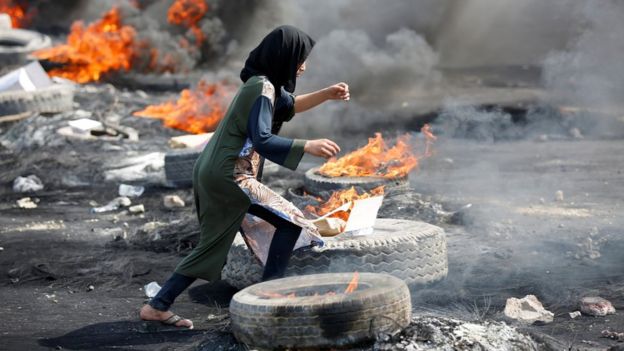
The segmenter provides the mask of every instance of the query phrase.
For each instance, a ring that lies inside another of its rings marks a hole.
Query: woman
[[[234,237],[240,229],[248,245],[265,265],[263,280],[282,277],[293,249],[297,246],[309,245],[320,240],[315,228],[295,206],[259,182],[263,157],[290,169],[296,169],[304,153],[326,158],[335,156],[341,149],[332,140],[294,140],[277,136],[283,122],[289,121],[295,113],[305,111],[327,100],[348,100],[350,96],[347,84],[339,83],[309,94],[293,96],[297,79],[306,69],[305,61],[315,42],[306,34],[291,26],[281,26],[270,32],[250,54],[240,75],[244,83],[235,96],[226,114],[196,163],[193,178],[195,202],[200,224],[200,243],[179,265],[160,291],[140,312],[142,320],[155,320],[174,326],[193,328],[193,323],[174,314],[169,309],[175,298],[198,278],[211,281],[218,280]]]

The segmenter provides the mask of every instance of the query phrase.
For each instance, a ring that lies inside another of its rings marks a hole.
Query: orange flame
[[[306,206],[305,210],[310,213],[314,214],[318,216],[322,216],[332,211],[345,204],[352,203],[356,200],[369,198],[375,196],[379,196],[384,194],[384,186],[380,186],[366,193],[359,194],[354,186],[348,189],[333,192],[327,201],[318,207],[314,207],[310,205]],[[340,218],[346,221],[348,220],[351,208],[346,211],[339,211],[331,215],[331,217]]]
[[[62,68],[54,69],[49,72],[49,75],[63,77],[81,83],[97,81],[107,72],[130,69],[135,53],[134,49],[136,32],[133,27],[122,24],[119,10],[115,7],[104,14],[102,18],[86,27],[82,21],[78,21],[73,24],[66,43],[52,48],[40,50],[34,53],[37,58],[64,64]]]
[[[359,276],[359,272],[354,272],[353,278],[352,279],[345,290],[345,294],[353,293],[357,288],[358,286]]]
[[[214,131],[220,121],[223,117],[230,99],[235,89],[231,85],[224,83],[211,83],[201,80],[194,90],[186,89],[182,91],[177,101],[171,101],[156,105],[149,106],[143,110],[133,113],[134,116],[157,118],[163,120],[165,126],[182,130],[196,134]]]
[[[204,35],[198,24],[208,11],[209,7],[204,0],[176,0],[170,7],[167,14],[169,23],[186,27],[192,31],[196,40],[196,46],[200,47],[205,38]]]
[[[11,19],[12,25],[15,28],[22,28],[28,25],[30,21],[32,13],[30,12],[28,7],[28,3],[24,1],[6,0],[0,0],[0,13],[4,13],[8,14]]]
[[[380,133],[376,133],[374,138],[370,138],[367,145],[348,154],[338,159],[331,159],[322,166],[320,168],[318,172],[322,175],[329,177],[340,177],[344,176],[363,177],[374,176],[388,178],[396,178],[405,176],[418,165],[419,157],[412,152],[410,144],[410,136],[406,134],[398,138],[396,144],[389,149]],[[430,157],[430,145],[436,138],[431,132],[429,125],[425,125],[421,130],[426,138],[426,148],[424,157]]]

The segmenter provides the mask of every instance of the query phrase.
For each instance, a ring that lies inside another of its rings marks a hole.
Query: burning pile
[[[214,131],[225,113],[228,104],[235,90],[233,86],[227,83],[211,83],[201,80],[193,90],[187,89],[182,91],[177,101],[170,101],[157,105],[149,106],[143,110],[135,112],[134,116],[157,118],[162,120],[165,126],[182,130],[196,134]]]
[[[345,204],[349,203],[353,204],[355,200],[358,200],[384,195],[384,186],[380,186],[371,190],[370,193],[364,192],[360,193],[353,187],[343,190],[333,192],[327,201],[323,202],[320,206],[316,207],[309,205],[305,207],[305,211],[320,217],[325,215]],[[349,213],[350,209],[343,211],[339,211],[333,214],[329,217],[340,218],[346,222],[349,217]]]
[[[29,7],[27,1],[11,0],[0,0],[0,13],[5,13],[9,15],[11,19],[12,25],[15,28],[22,28],[28,25],[32,16],[32,12]]]
[[[389,149],[380,133],[376,133],[374,138],[370,138],[367,145],[344,156],[338,159],[333,159],[321,166],[318,172],[322,175],[328,177],[373,177],[396,178],[404,177],[413,169],[417,167],[419,158],[412,152],[410,144],[410,136],[406,134],[398,138],[396,144]],[[426,139],[424,157],[430,157],[430,145],[436,138],[431,132],[429,125],[425,125],[421,130]]]
[[[205,38],[198,24],[204,17],[207,12],[210,9],[204,0],[176,0],[171,6],[168,11],[167,16],[169,23],[185,27],[192,31],[195,37],[197,47],[200,47]]]
[[[97,81],[105,74],[112,71],[127,70],[131,68],[135,52],[135,39],[136,33],[133,27],[122,24],[119,11],[116,7],[105,13],[102,18],[86,27],[82,21],[75,22],[67,39],[67,43],[52,48],[40,50],[34,54],[37,58],[63,64],[61,68],[50,70],[49,75],[63,77],[81,83]]]

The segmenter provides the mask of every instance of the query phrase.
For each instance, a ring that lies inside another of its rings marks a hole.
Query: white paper
[[[329,217],[335,213],[341,211],[348,211],[350,207],[351,209],[344,232],[356,232],[360,235],[364,235],[372,233],[372,229],[375,224],[379,209],[383,201],[384,196],[377,196],[369,198],[358,200],[351,202],[345,204],[321,217],[320,218]]]

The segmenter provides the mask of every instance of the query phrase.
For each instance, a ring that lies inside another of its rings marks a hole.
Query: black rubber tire
[[[445,234],[442,228],[422,222],[391,219],[378,219],[375,226],[375,232],[369,235],[357,236],[345,234],[330,238],[325,238],[325,246],[321,248],[307,248],[294,251],[286,271],[286,276],[291,276],[320,273],[357,271],[390,274],[412,285],[423,285],[438,281],[446,277],[448,272],[448,260]],[[237,235],[227,257],[227,261],[222,271],[222,279],[234,287],[241,289],[261,281],[263,266],[247,247],[241,236]]]
[[[331,191],[347,189],[353,186],[356,186],[368,191],[373,189],[382,185],[393,188],[406,187],[408,186],[408,181],[407,176],[405,177],[390,179],[382,177],[326,177],[317,173],[319,167],[316,167],[309,170],[305,173],[304,186],[307,192],[316,195],[318,195],[326,191]]]
[[[170,152],[165,155],[165,172],[167,184],[172,187],[177,188],[188,188],[192,187],[193,167],[201,152],[196,150],[189,151],[189,150],[182,151]]]
[[[0,65],[16,65],[25,63],[29,60],[28,55],[37,50],[43,49],[51,46],[52,42],[49,36],[40,33],[32,31],[20,29],[14,29],[10,30],[0,30]],[[2,42],[12,43],[10,45],[1,45]]]
[[[55,113],[72,110],[73,108],[74,89],[71,85],[63,84],[56,84],[49,87],[40,89],[33,91],[9,91],[0,93],[0,115],[10,115],[28,112]]]
[[[301,296],[264,299],[263,292],[277,292],[287,290],[296,293],[298,289],[308,289],[330,284],[340,284],[346,286],[353,277],[353,273],[332,274],[320,274],[280,279],[254,285],[243,290],[234,295],[229,307],[233,334],[240,341],[251,346],[271,349],[296,347],[301,348],[338,347],[373,339],[378,335],[395,333],[409,325],[411,318],[411,302],[409,289],[403,281],[392,276],[372,273],[360,273],[358,289],[349,294],[339,293],[332,296]]]

